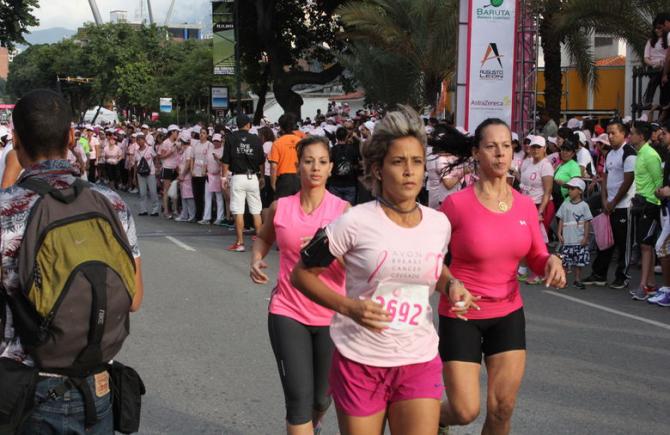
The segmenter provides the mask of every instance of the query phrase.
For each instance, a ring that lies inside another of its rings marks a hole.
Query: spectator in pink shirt
[[[442,203],[442,210],[452,224],[450,272],[478,299],[481,310],[468,314],[468,321],[458,318],[453,312],[454,302],[442,295],[439,307],[440,321],[440,352],[444,366],[444,381],[448,399],[442,406],[441,425],[467,425],[477,418],[480,407],[480,377],[482,354],[487,367],[488,389],[487,415],[482,433],[508,434],[510,430],[510,421],[525,368],[525,320],[516,269],[521,259],[525,258],[528,266],[536,273],[545,277],[546,286],[565,287],[566,280],[561,258],[549,254],[541,234],[537,208],[532,198],[518,193],[507,182],[507,175],[511,165],[513,150],[510,130],[503,120],[489,118],[477,127],[471,147],[460,152],[462,160],[473,156],[479,167],[479,180],[472,186],[450,196]]]

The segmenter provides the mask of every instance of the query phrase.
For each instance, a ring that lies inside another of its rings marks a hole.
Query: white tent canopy
[[[95,125],[103,125],[117,123],[118,121],[118,117],[117,112],[106,109],[104,108],[100,108],[100,112],[97,117],[95,121]],[[97,106],[85,112],[84,119],[84,123],[92,123],[94,117],[98,109]]]

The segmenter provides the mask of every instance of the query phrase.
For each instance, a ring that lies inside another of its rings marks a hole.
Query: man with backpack
[[[149,197],[152,209],[151,216],[155,217],[159,216],[160,204],[157,193],[156,174],[155,162],[156,154],[153,148],[147,144],[144,132],[136,134],[136,138],[139,148],[135,154],[135,161],[137,177],[140,195],[140,211],[139,216],[148,216],[147,196]]]
[[[69,105],[60,94],[47,90],[36,90],[27,94],[17,102],[13,114],[15,150],[24,172],[15,185],[0,194],[0,432],[32,434],[42,433],[111,434],[117,426],[113,415],[110,372],[115,369],[107,363],[116,356],[128,334],[129,312],[138,310],[142,302],[143,290],[140,256],[134,222],[129,208],[115,192],[103,186],[90,184],[80,179],[66,159],[69,142],[74,140]]]

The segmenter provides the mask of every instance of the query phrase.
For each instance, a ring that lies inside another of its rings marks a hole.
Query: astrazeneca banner
[[[472,132],[484,119],[492,117],[501,118],[511,125],[512,119],[515,85],[516,15],[518,0],[466,0],[468,4],[468,21],[466,53],[467,62],[464,128]]]

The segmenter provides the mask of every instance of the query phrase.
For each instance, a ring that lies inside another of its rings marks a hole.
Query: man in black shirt
[[[260,233],[262,204],[260,194],[264,179],[258,176],[263,170],[265,157],[260,139],[255,135],[248,132],[251,127],[250,118],[244,114],[239,114],[236,121],[239,130],[226,136],[222,161],[223,165],[222,174],[224,178],[232,171],[232,178],[230,184],[230,210],[235,220],[236,242],[227,248],[229,251],[245,252],[243,235],[245,204],[246,203],[252,216],[256,234]]]
[[[347,143],[348,131],[343,127],[339,127],[335,134],[337,142],[332,148],[331,153],[333,165],[332,174],[328,181],[328,190],[333,194],[348,202],[354,206],[356,202],[357,178],[359,167],[360,154],[357,146],[352,143]]]

